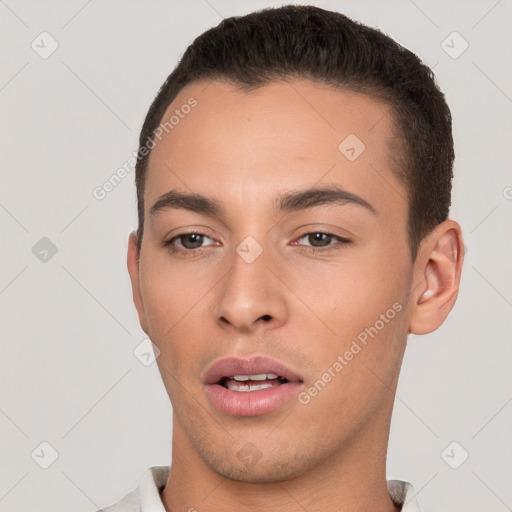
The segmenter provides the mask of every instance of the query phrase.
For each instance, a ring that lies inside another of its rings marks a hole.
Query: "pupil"
[[[203,235],[192,233],[184,236],[181,241],[183,246],[186,248],[190,249],[194,249],[200,247],[201,247],[203,239]]]
[[[331,240],[331,235],[330,235],[323,233],[315,233],[308,236],[309,240],[309,241],[312,246],[327,246]],[[320,242],[320,245],[317,245],[317,242]],[[322,242],[328,242],[324,244]]]

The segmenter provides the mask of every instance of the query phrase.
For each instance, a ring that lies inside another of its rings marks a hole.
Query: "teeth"
[[[257,391],[258,390],[274,387],[271,383],[259,384],[239,384],[236,382],[231,381],[227,383],[227,387],[229,390],[243,392]]]
[[[270,380],[274,381],[280,377],[275,374],[270,373],[266,374],[242,375],[235,375],[231,378],[225,378],[225,386],[230,390],[234,391],[247,392],[270,388],[281,384],[286,379],[280,379],[280,382],[272,382],[274,383],[267,382],[263,383],[262,381]]]
[[[266,380],[267,378],[267,374],[258,374],[254,375],[250,375],[249,378],[250,380],[261,381]]]
[[[234,380],[243,382],[244,381],[252,380],[255,381],[261,381],[269,379],[274,379],[278,378],[278,376],[274,374],[270,373],[268,374],[244,375],[235,375],[233,378]]]

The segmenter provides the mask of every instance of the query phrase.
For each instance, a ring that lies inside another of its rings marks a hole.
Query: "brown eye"
[[[195,233],[189,233],[181,235],[176,238],[180,241],[181,246],[186,249],[195,249],[201,247],[203,243],[205,236],[201,234]]]
[[[172,253],[176,252],[193,254],[201,249],[206,248],[202,243],[207,239],[211,240],[210,237],[202,233],[181,233],[164,242],[164,246]]]
[[[350,244],[350,240],[327,232],[311,232],[305,233],[298,239],[298,245],[302,246],[315,253],[325,252],[340,249],[344,246]]]
[[[317,233],[311,233],[307,235],[307,239],[311,246],[316,247],[324,247],[329,245],[334,236],[326,233],[319,232]]]

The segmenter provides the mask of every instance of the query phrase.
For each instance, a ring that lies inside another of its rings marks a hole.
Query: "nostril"
[[[271,316],[269,315],[263,315],[261,318],[262,320],[267,321],[271,320]]]

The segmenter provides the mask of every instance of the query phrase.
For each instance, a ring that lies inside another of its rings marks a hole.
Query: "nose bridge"
[[[230,269],[220,289],[217,306],[217,318],[222,321],[226,321],[236,328],[241,329],[249,329],[260,319],[270,321],[274,324],[280,324],[286,320],[287,309],[284,296],[275,277],[266,265],[271,266],[272,251],[266,249],[252,237],[247,237],[237,247],[231,256],[230,263]]]

